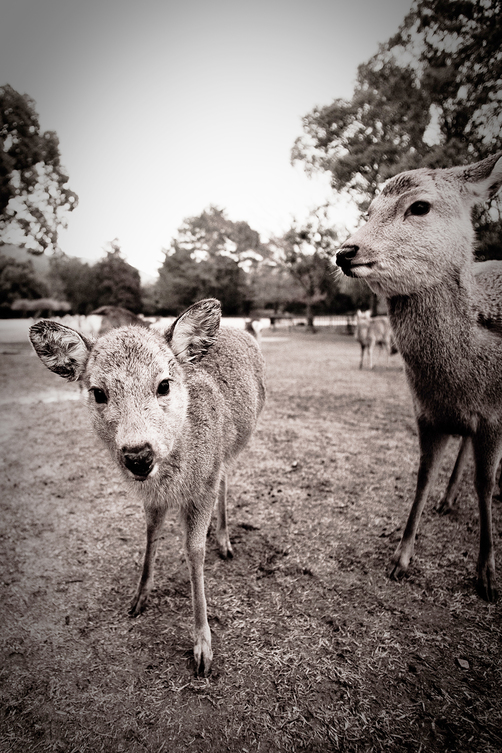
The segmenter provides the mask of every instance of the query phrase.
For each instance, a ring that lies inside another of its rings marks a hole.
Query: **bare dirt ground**
[[[0,748],[1,752],[235,751],[239,753],[297,751],[452,753],[502,751],[502,609],[479,600],[473,587],[478,541],[477,510],[470,477],[466,477],[457,511],[445,518],[434,511],[452,467],[457,444],[453,441],[422,523],[410,574],[399,584],[387,579],[389,560],[404,524],[414,487],[418,453],[412,407],[398,356],[377,360],[375,371],[358,371],[359,348],[353,339],[327,332],[312,335],[291,332],[262,343],[268,367],[268,402],[252,445],[241,458],[230,487],[230,530],[235,556],[230,562],[219,560],[212,535],[207,542],[206,585],[215,656],[212,674],[206,681],[194,677],[191,659],[191,607],[189,583],[176,519],[167,522],[157,568],[157,587],[144,614],[133,620],[126,615],[142,559],[144,543],[143,511],[92,434],[78,390],[47,371],[26,345],[3,345],[0,369],[1,461],[1,684]],[[501,502],[494,502],[497,557],[501,562]]]

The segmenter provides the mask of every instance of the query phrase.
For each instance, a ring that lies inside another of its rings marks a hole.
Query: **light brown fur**
[[[502,184],[502,152],[475,165],[444,170],[415,170],[390,179],[370,208],[369,221],[345,242],[338,253],[337,262],[346,274],[365,279],[374,292],[386,295],[391,323],[398,348],[404,360],[407,378],[413,395],[420,442],[420,463],[415,497],[403,536],[393,559],[392,575],[397,578],[408,570],[420,517],[449,435],[454,433],[471,439],[475,457],[475,484],[479,502],[480,522],[480,543],[477,572],[477,589],[481,596],[492,602],[497,596],[491,510],[491,502],[497,467],[502,455],[502,329],[493,313],[493,302],[502,296],[502,279],[498,271],[486,271],[484,279],[477,279],[473,256],[474,234],[471,218],[472,205],[492,197]]]
[[[181,315],[167,332],[163,334],[135,326],[113,329],[93,343],[69,328],[45,320],[31,327],[30,336],[36,352],[48,368],[71,380],[81,379],[89,393],[88,403],[94,427],[136,493],[142,498],[146,515],[147,541],[143,570],[130,610],[133,616],[142,611],[153,585],[153,571],[158,538],[167,510],[173,507],[179,514],[192,587],[194,618],[194,656],[197,673],[209,674],[212,660],[211,637],[207,617],[203,572],[206,537],[213,509],[217,508],[217,541],[222,557],[233,556],[227,526],[226,501],[226,476],[235,459],[250,439],[265,399],[264,362],[256,341],[245,332],[232,329],[219,329],[220,304],[212,298],[193,306]]]

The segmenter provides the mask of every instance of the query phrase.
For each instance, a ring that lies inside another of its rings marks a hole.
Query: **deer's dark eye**
[[[408,212],[412,215],[417,216],[421,216],[426,214],[430,212],[431,207],[430,203],[425,201],[417,201],[412,204],[409,208]]]
[[[95,401],[95,402],[99,404],[103,404],[107,403],[108,399],[106,394],[102,389],[96,388],[91,388],[89,391],[94,395]]]
[[[168,379],[163,379],[159,384],[157,390],[157,394],[160,396],[165,396],[169,393],[170,389],[170,384]]]

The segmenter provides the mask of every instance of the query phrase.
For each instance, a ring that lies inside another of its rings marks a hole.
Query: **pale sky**
[[[197,215],[211,204],[224,208],[232,221],[245,220],[265,238],[288,230],[293,217],[302,218],[327,198],[334,198],[326,176],[308,179],[300,167],[290,165],[290,152],[296,138],[302,134],[302,115],[337,98],[351,98],[359,63],[365,62],[396,30],[409,9],[412,0],[218,0],[4,0],[0,5],[0,82],[34,98],[42,130],[55,130],[59,136],[62,161],[70,176],[69,185],[79,196],[79,207],[68,215],[68,230],[60,233],[60,246],[66,253],[92,261],[102,256],[105,244],[117,237],[127,260],[146,274],[156,275],[163,254],[184,218]],[[354,216],[350,207],[339,216],[350,224]]]

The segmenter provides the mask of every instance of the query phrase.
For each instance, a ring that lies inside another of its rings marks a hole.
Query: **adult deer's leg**
[[[410,511],[402,538],[393,556],[390,577],[396,579],[406,573],[413,554],[415,540],[421,515],[431,487],[436,476],[444,449],[450,436],[441,432],[422,421],[418,421],[418,425],[420,449],[420,458],[415,497]]]
[[[480,596],[490,602],[496,601],[498,594],[496,585],[495,562],[493,543],[492,514],[492,497],[495,485],[496,474],[502,453],[502,437],[495,437],[491,431],[480,428],[473,439],[475,466],[475,486],[478,497],[480,533],[480,544],[477,568],[477,590]]]
[[[452,510],[459,494],[461,481],[467,462],[471,445],[471,439],[463,436],[459,449],[456,461],[445,494],[438,507],[438,511],[442,513],[447,513]]]
[[[160,535],[166,512],[167,507],[152,507],[145,505],[147,540],[142,572],[138,586],[130,607],[129,614],[132,616],[137,616],[143,611],[148,597],[152,589],[154,580],[154,566],[157,550]]]

